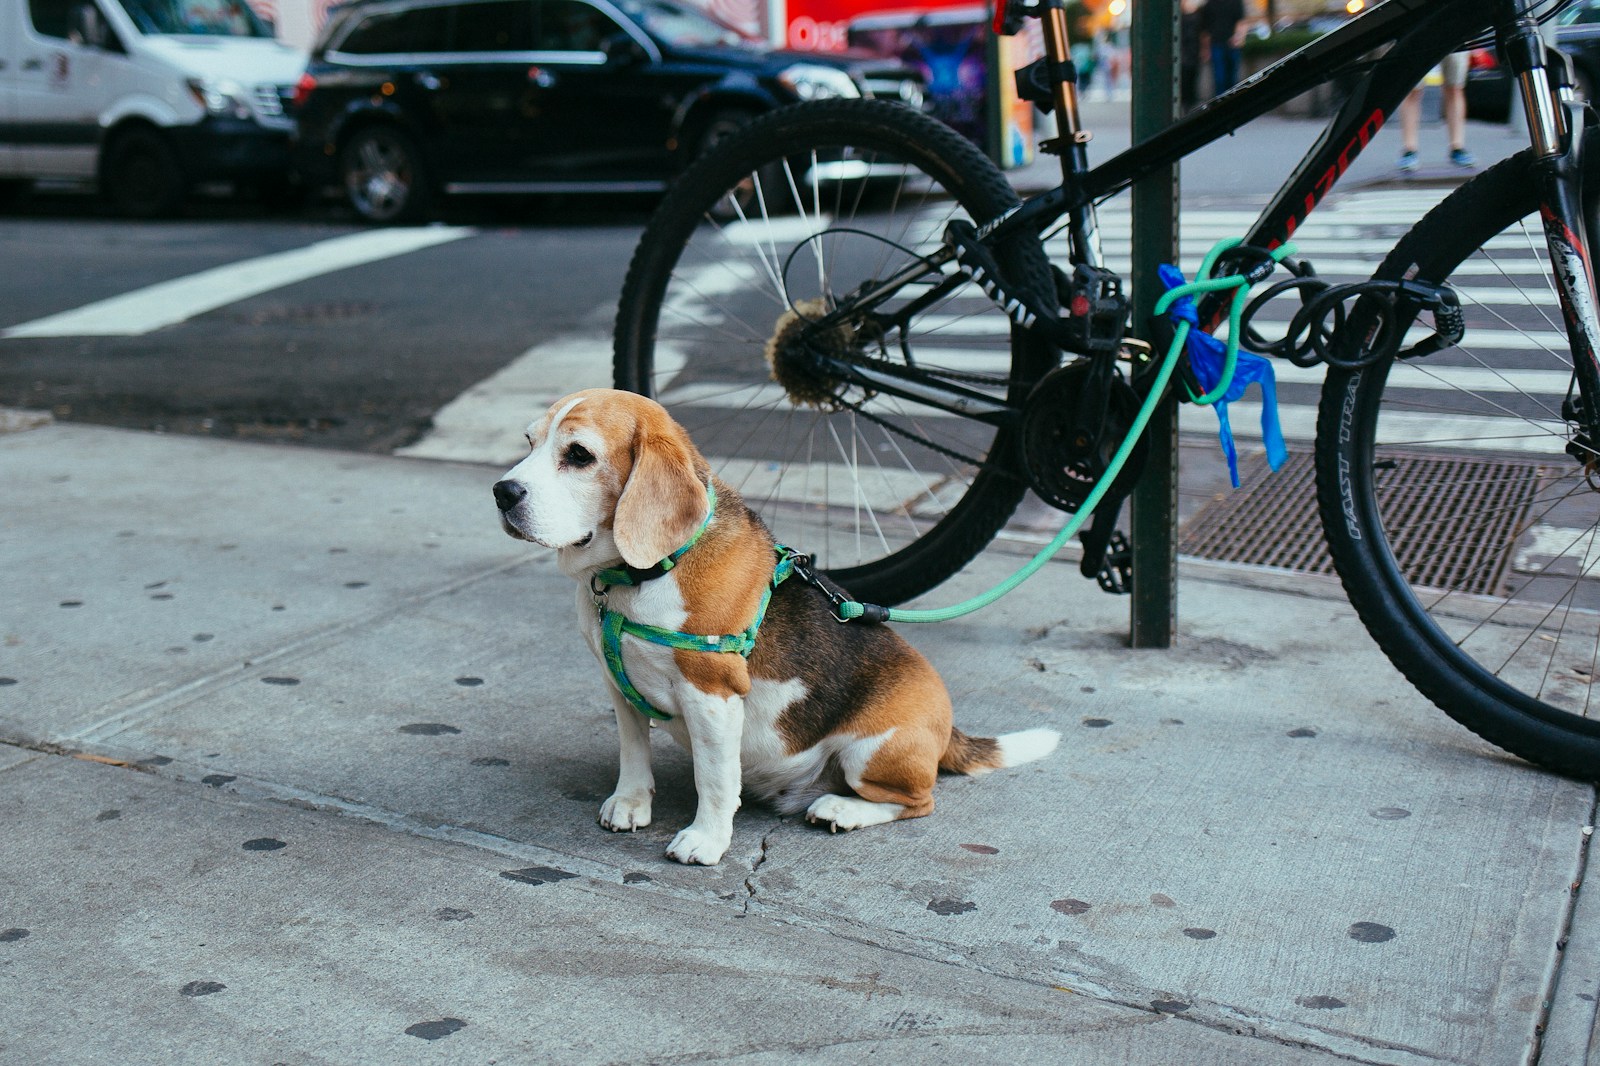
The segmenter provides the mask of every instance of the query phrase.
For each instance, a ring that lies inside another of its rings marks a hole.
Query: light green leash
[[[1107,468],[1085,500],[1058,535],[1018,571],[992,589],[954,605],[935,609],[877,608],[874,613],[885,611],[889,622],[940,622],[955,619],[989,606],[1022,584],[1059,552],[1089,518],[1125,464],[1164,395],[1190,331],[1189,323],[1180,321],[1148,395]],[[1242,313],[1251,283],[1244,274],[1233,274],[1218,278],[1206,278],[1221,255],[1243,242],[1237,237],[1217,243],[1206,256],[1196,277],[1200,279],[1168,290],[1158,301],[1153,312],[1159,317],[1180,297],[1232,288],[1236,291],[1230,306],[1229,328],[1224,369],[1219,385],[1202,397],[1191,397],[1196,404],[1211,405],[1224,396],[1232,382],[1236,362]],[[861,619],[868,606],[852,600],[838,605],[841,620]],[[1295,246],[1287,243],[1270,252],[1275,263],[1295,252]]]

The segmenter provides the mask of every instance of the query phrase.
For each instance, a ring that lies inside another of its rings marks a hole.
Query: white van
[[[284,108],[305,65],[305,54],[280,43],[243,0],[0,0],[0,199],[43,179],[94,180],[113,206],[125,215],[147,217],[176,211],[194,183],[224,180],[272,189],[288,183],[288,139],[293,125]]]

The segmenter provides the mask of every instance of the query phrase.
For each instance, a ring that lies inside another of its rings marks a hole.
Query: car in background
[[[1600,83],[1600,0],[1579,0],[1557,14],[1553,34],[1546,34],[1571,61],[1576,94],[1597,104],[1594,94]],[[1510,77],[1492,48],[1472,51],[1466,92],[1469,118],[1492,122],[1507,122],[1515,99]]]
[[[922,76],[895,61],[861,56],[772,51],[694,8],[669,0],[361,0],[336,9],[315,44],[295,96],[296,166],[303,181],[312,187],[339,186],[360,218],[379,224],[425,219],[440,194],[656,191],[706,146],[758,114],[792,102],[830,97],[879,96],[922,106]]]
[[[287,192],[290,122],[283,105],[304,68],[305,54],[281,43],[242,0],[33,0],[0,0],[0,201],[17,195],[37,181],[94,183],[117,212],[132,217],[152,217],[176,212],[195,184],[224,180],[276,195]]]

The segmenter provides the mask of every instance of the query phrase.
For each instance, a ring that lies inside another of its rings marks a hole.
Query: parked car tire
[[[153,128],[138,127],[115,134],[103,153],[100,175],[100,191],[117,213],[129,218],[155,218],[177,213],[187,196],[189,183],[177,154],[165,135]]]
[[[747,109],[724,109],[714,112],[701,128],[691,159],[697,158],[723,138],[750,122],[757,114]]]
[[[785,179],[782,167],[776,163],[759,169],[736,190],[741,195],[720,202],[711,209],[711,216],[722,224],[736,219],[741,211],[756,210],[757,199],[768,200],[764,210],[777,214],[787,214],[793,209],[785,197],[777,196],[769,198],[757,188],[756,179],[767,188],[775,190],[781,188]],[[728,136],[761,115],[746,109],[724,109],[715,112],[700,129],[694,152],[687,162],[692,163],[700,158]]]
[[[418,145],[407,133],[392,124],[374,124],[363,127],[351,136],[340,152],[340,177],[350,205],[363,220],[377,224],[398,224],[419,221],[424,217],[432,201],[430,179]]]

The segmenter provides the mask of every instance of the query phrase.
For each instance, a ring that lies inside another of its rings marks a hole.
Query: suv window
[[[435,6],[380,12],[368,16],[351,29],[336,47],[340,51],[354,54],[417,53],[443,50],[453,9]]]
[[[599,52],[605,39],[624,32],[612,18],[592,5],[581,0],[543,0],[541,7],[540,30],[537,48],[542,51],[566,51]]]
[[[376,12],[357,23],[333,49],[340,52],[357,55],[524,51],[534,50],[533,0],[480,0],[470,3],[437,5]]]
[[[1600,4],[1590,3],[1581,3],[1559,16],[1558,25],[1585,25],[1600,22]]]
[[[490,0],[485,2],[463,4],[459,7],[450,50],[462,52],[529,51],[534,50],[533,0]]]
[[[676,45],[688,47],[709,46],[748,46],[759,44],[756,40],[717,20],[703,11],[668,0],[616,0],[624,13],[638,22],[652,35]]]

